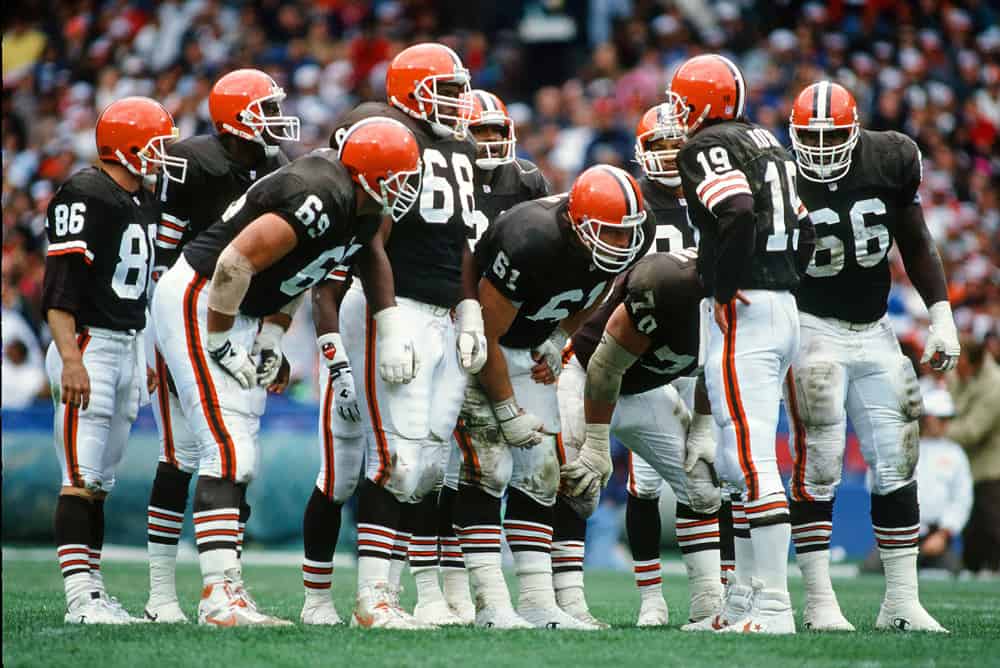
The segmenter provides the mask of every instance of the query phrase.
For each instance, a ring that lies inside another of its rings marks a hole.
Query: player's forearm
[[[230,243],[220,254],[213,275],[209,295],[209,306],[207,316],[207,328],[210,333],[228,331],[232,326],[241,303],[246,294],[255,271],[254,264]]]
[[[741,286],[740,281],[745,274],[753,255],[755,228],[752,196],[740,194],[732,197],[719,204],[716,209],[718,229],[718,244],[715,261],[714,295],[717,302],[724,304],[729,302]]]
[[[76,330],[76,319],[74,314],[58,309],[49,309],[47,313],[47,320],[53,340],[60,356],[64,363],[82,359],[82,354],[77,343]]]
[[[503,351],[500,346],[497,338],[487,338],[487,361],[477,376],[478,381],[483,390],[493,403],[499,402],[512,397],[514,393],[509,375],[509,371]]]
[[[694,398],[694,408],[696,413],[703,415],[711,415],[711,406],[707,390],[704,373],[704,371],[698,375],[695,387]]]
[[[478,287],[479,277],[473,253],[467,242],[463,241],[462,276],[462,289],[463,299],[469,299],[478,300]]]
[[[639,357],[620,344],[611,332],[606,331],[588,362],[584,393],[586,418],[588,423],[610,423],[614,408],[620,394],[623,376]]]
[[[934,242],[927,228],[920,205],[911,205],[903,214],[903,224],[897,227],[896,240],[906,270],[911,282],[928,307],[939,302],[947,300],[947,285],[943,265]]]
[[[347,285],[347,281],[325,281],[312,288],[311,293],[313,317],[317,337],[330,333],[339,333],[339,308]]]
[[[359,259],[357,264],[367,302],[373,314],[396,305],[394,281],[394,277],[390,261],[383,243],[383,237],[376,236]]]

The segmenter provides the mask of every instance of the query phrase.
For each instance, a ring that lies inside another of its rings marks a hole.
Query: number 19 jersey
[[[285,220],[295,231],[298,243],[290,252],[266,269],[254,275],[240,308],[241,313],[254,317],[262,317],[274,313],[308,288],[326,278],[339,265],[349,265],[353,255],[372,238],[379,225],[378,217],[358,217],[356,213],[355,192],[350,175],[332,149],[320,149],[298,159],[254,183],[244,195],[230,205],[221,219],[185,246],[183,253],[189,264],[202,276],[212,277],[219,254],[245,227],[264,214],[273,213]]]
[[[420,302],[450,308],[461,299],[462,258],[467,241],[467,226],[473,226],[477,218],[474,185],[474,164],[476,149],[471,139],[461,140],[435,135],[428,123],[413,118],[392,106],[382,103],[363,103],[347,114],[338,124],[334,137],[342,130],[357,122],[369,117],[389,117],[402,123],[412,132],[420,147],[423,170],[420,195],[417,201],[402,219],[394,223],[386,248],[394,275],[396,296],[410,298]]]
[[[817,183],[799,178],[799,190],[816,230],[816,249],[796,296],[799,310],[820,317],[832,317],[856,323],[866,323],[878,320],[885,314],[891,281],[888,254],[904,210],[919,203],[918,189],[921,181],[921,162],[919,149],[911,139],[897,132],[879,132],[862,130],[859,142],[854,151],[851,167],[844,177],[831,184]]]

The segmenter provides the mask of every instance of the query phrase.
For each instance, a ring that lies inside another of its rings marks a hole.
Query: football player
[[[280,104],[286,95],[267,73],[245,68],[228,73],[215,82],[208,99],[209,111],[217,134],[190,137],[171,147],[172,153],[188,160],[188,177],[182,185],[161,177],[158,189],[162,210],[156,236],[156,265],[153,282],[174,263],[184,245],[221,217],[226,207],[244,193],[252,183],[289,162],[277,145],[280,140],[298,140],[300,123],[296,117],[281,115]],[[198,442],[184,417],[162,355],[155,347],[155,323],[151,318],[149,335],[146,339],[148,362],[163,379],[152,406],[160,437],[160,455],[148,505],[148,545],[150,576],[150,596],[144,612],[148,619],[165,624],[188,621],[178,603],[175,584],[176,557],[192,475],[198,468]],[[237,551],[241,551],[242,535],[251,510],[245,499],[241,499]]]
[[[736,453],[743,475],[743,509],[749,524],[749,540],[736,536],[736,586],[730,587],[720,620],[704,620],[732,624],[724,630],[782,634],[796,631],[787,588],[787,555],[790,539],[788,504],[777,465],[775,439],[783,380],[799,343],[798,314],[792,293],[813,249],[806,209],[796,196],[796,164],[769,131],[747,121],[743,116],[747,93],[744,78],[736,66],[721,55],[701,55],[683,62],[673,75],[670,90],[679,95],[687,111],[688,140],[679,152],[678,163],[690,219],[700,232],[698,267],[703,283],[713,297],[714,324],[711,328],[704,372],[713,415],[721,430],[723,451]]]
[[[195,491],[194,522],[204,587],[199,608],[199,623],[224,626],[288,624],[248,606],[236,582],[239,503],[256,470],[259,421],[265,399],[265,388],[282,389],[280,335],[263,342],[258,332],[262,317],[278,314],[272,321],[286,330],[305,290],[325,278],[335,266],[349,266],[355,253],[370,241],[381,225],[380,212],[398,221],[418,198],[421,164],[416,140],[404,126],[390,119],[372,118],[346,129],[339,151],[323,149],[303,157],[260,180],[224,212],[222,218],[186,246],[180,259],[160,280],[153,302],[158,344],[174,380],[181,408],[199,443],[199,476]],[[254,347],[259,348],[259,361],[250,355]]]
[[[478,208],[471,221],[467,221],[470,245],[474,249],[476,243],[490,223],[506,210],[517,204],[548,195],[549,185],[541,171],[530,161],[516,157],[516,135],[514,123],[504,103],[495,94],[482,90],[472,90],[471,95],[474,103],[468,128],[476,142],[475,196]],[[461,455],[457,440],[461,434],[457,429],[453,438],[449,462],[437,503],[437,531],[440,543],[440,562],[445,599],[452,611],[467,624],[474,623],[475,609],[471,600],[467,575],[460,545],[453,526],[453,506],[459,483]],[[434,514],[432,509],[427,509],[428,514]]]
[[[596,308],[618,274],[629,267],[653,241],[653,221],[644,209],[642,195],[635,180],[621,169],[603,165],[590,168],[577,178],[570,192],[519,204],[498,217],[478,243],[475,257],[482,276],[478,290],[487,326],[488,357],[475,386],[469,388],[463,409],[461,482],[454,508],[455,524],[477,600],[476,625],[499,628],[541,627],[591,630],[600,626],[578,620],[557,607],[552,578],[553,509],[559,484],[559,466],[564,460],[555,381],[562,368],[561,352],[569,334]],[[503,527],[513,553],[520,586],[517,613],[513,609],[500,567],[500,502],[505,489],[509,493]]]
[[[923,218],[918,191],[921,179],[921,154],[913,141],[897,132],[873,132],[860,127],[855,100],[845,87],[823,80],[806,87],[795,100],[790,121],[790,132],[799,173],[799,192],[817,229],[816,253],[796,294],[801,320],[801,346],[786,381],[786,402],[792,422],[795,463],[792,481],[791,520],[797,559],[805,580],[807,597],[804,619],[806,627],[819,630],[854,630],[842,614],[830,583],[828,567],[834,495],[840,480],[848,416],[857,433],[863,455],[873,473],[871,519],[886,577],[885,595],[876,622],[876,628],[945,632],[919,603],[916,566],[919,522],[915,469],[918,457],[918,421],[922,404],[913,364],[904,356],[885,314],[891,280],[888,253],[895,239],[907,273],[930,311],[931,326],[922,362],[941,372],[955,367],[960,349],[941,261]]]
[[[142,184],[162,169],[165,178],[178,185],[185,181],[186,160],[166,154],[166,146],[179,135],[170,114],[158,103],[145,97],[129,97],[112,103],[101,114],[95,126],[99,163],[74,174],[58,191],[48,205],[46,227],[48,242],[42,307],[53,337],[45,360],[55,406],[55,442],[63,476],[55,518],[55,531],[67,602],[66,623],[129,623],[135,621],[105,590],[100,568],[104,531],[104,504],[115,483],[115,470],[123,457],[130,429],[142,401],[155,386],[155,375],[147,373],[141,339],[145,325],[146,291],[158,211],[155,197]]]
[[[631,444],[626,517],[626,527],[633,558],[636,581],[642,598],[638,626],[666,625],[669,612],[663,595],[659,551],[660,528],[659,497],[664,479],[671,481],[677,498],[678,537],[690,577],[691,607],[688,619],[696,622],[719,611],[719,583],[712,571],[718,569],[720,541],[732,548],[732,533],[720,534],[726,523],[719,524],[717,491],[706,504],[689,501],[682,467],[684,439],[712,444],[711,421],[708,411],[691,413],[694,377],[676,373],[677,348],[659,347],[642,364],[631,366],[625,377],[621,415],[633,418],[616,424],[616,432],[627,446]],[[571,497],[569,507],[556,517],[568,518],[574,526],[564,528],[564,534],[577,533],[575,542],[553,544],[556,597],[564,609],[573,614],[568,598],[583,599],[582,566],[586,519],[598,502],[599,486],[585,484],[578,479],[586,476],[604,478],[591,468],[588,458],[577,460],[578,453],[586,441],[584,378],[588,362],[616,307],[623,302],[636,267],[623,275],[610,298],[575,334],[563,360],[569,360],[559,385],[560,406],[567,457],[564,479],[589,497]],[[676,94],[668,92],[667,101],[648,110],[642,117],[636,132],[635,156],[644,174],[640,181],[644,199],[656,220],[656,240],[649,252],[677,252],[695,245],[694,234],[687,221],[676,163],[677,154],[685,139],[684,110]],[[689,285],[690,298],[664,303],[673,307],[693,305],[694,310],[681,308],[676,312],[689,318],[683,331],[695,337],[684,340],[698,361],[701,313]],[[655,411],[632,408],[641,396],[658,407]],[[694,263],[683,253],[677,257],[695,280]],[[630,323],[619,314],[615,328],[627,327]],[[654,467],[638,453],[653,452]],[[651,415],[670,426],[660,431]],[[636,333],[642,343],[650,344],[644,333]],[[675,406],[678,395],[686,405]],[[695,419],[690,431],[685,420]],[[682,281],[677,294],[685,293]],[[611,461],[601,456],[596,463]],[[666,278],[678,273],[667,271]],[[714,482],[701,478],[714,488]]]
[[[324,458],[327,468],[349,472],[367,446],[365,477],[360,484],[358,519],[358,594],[352,624],[368,627],[420,628],[462,623],[448,608],[439,585],[436,521],[420,521],[418,504],[438,486],[448,459],[448,448],[464,395],[467,374],[478,371],[486,357],[482,318],[476,293],[475,266],[467,240],[466,223],[476,215],[474,180],[475,146],[466,132],[471,109],[469,74],[456,53],[440,43],[422,43],[404,49],[391,61],[386,74],[387,103],[366,103],[349,112],[331,138],[331,146],[339,143],[344,126],[373,115],[397,119],[412,131],[420,147],[424,171],[418,204],[391,231],[381,230],[371,247],[358,259],[358,278],[343,297],[338,320],[347,359],[364,373],[352,374],[361,409],[359,422],[351,412],[332,414],[330,433],[336,444]],[[399,582],[414,532],[419,540],[411,565],[420,596],[415,618],[403,611],[398,602]],[[331,565],[335,540],[311,516],[307,519],[306,560]],[[314,489],[306,515],[338,515],[354,484],[337,485],[331,498]],[[331,334],[335,323],[321,315],[333,311],[343,285],[330,280],[316,300],[329,302],[321,309],[316,331]],[[376,284],[371,274],[387,279]]]

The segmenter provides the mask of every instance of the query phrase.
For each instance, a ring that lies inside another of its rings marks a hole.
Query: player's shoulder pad
[[[188,163],[186,178],[186,183],[195,183],[201,178],[218,176],[228,173],[231,168],[231,161],[224,149],[218,135],[197,135],[181,140],[169,146],[169,155],[186,159]]]
[[[521,158],[516,158],[514,163],[522,183],[531,191],[538,194],[535,196],[543,196],[549,193],[550,186],[545,176],[535,163],[529,160]]]
[[[364,102],[337,119],[333,133],[330,138],[329,146],[335,148],[339,146],[342,132],[354,124],[365,119],[375,117],[388,117],[404,123],[408,128],[412,129],[408,122],[411,118],[388,104],[381,102]]]
[[[629,272],[626,287],[630,292],[646,290],[653,290],[659,296],[664,296],[675,300],[688,297],[699,296],[703,293],[697,273],[697,248],[687,248],[668,253],[660,252],[651,253],[643,257]]]
[[[487,229],[486,236],[491,238],[490,246],[496,251],[502,251],[509,257],[511,264],[522,272],[537,270],[541,271],[550,269],[553,262],[557,261],[564,251],[564,240],[558,218],[568,195],[564,193],[559,195],[543,197],[518,204],[504,212]]]
[[[114,205],[118,200],[117,186],[110,177],[103,173],[99,167],[93,166],[82,169],[70,176],[57,190],[52,201],[68,201],[99,202]]]
[[[861,168],[881,185],[892,188],[896,188],[920,182],[922,174],[921,156],[919,148],[910,137],[895,131],[875,131],[862,129],[861,144]]]

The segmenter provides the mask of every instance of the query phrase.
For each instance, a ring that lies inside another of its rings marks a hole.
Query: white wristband
[[[950,304],[947,300],[942,300],[931,305],[928,309],[931,325],[937,329],[943,327],[955,330],[955,325],[952,310]]]
[[[349,363],[342,340],[341,335],[335,332],[320,335],[316,340],[318,349],[322,356],[322,360],[327,367],[332,367],[336,365]]]
[[[466,299],[459,302],[455,308],[456,323],[458,331],[471,331],[484,332],[484,327],[481,305],[476,299]]]
[[[594,440],[603,443],[610,443],[610,424],[598,423],[588,423],[585,431],[586,437],[586,441]]]
[[[261,349],[268,349],[275,350],[279,348],[285,331],[281,326],[276,323],[266,321],[262,323],[260,330],[257,335],[256,339]]]
[[[206,337],[206,349],[211,352],[217,350],[225,345],[229,338],[229,330],[224,331],[208,331]]]
[[[705,415],[695,411],[692,415],[692,420],[689,429],[689,434],[711,434],[711,430],[714,419],[712,415]]]
[[[373,317],[375,321],[377,335],[381,337],[391,337],[396,334],[401,333],[406,327],[404,315],[399,306],[390,306],[375,313]]]

